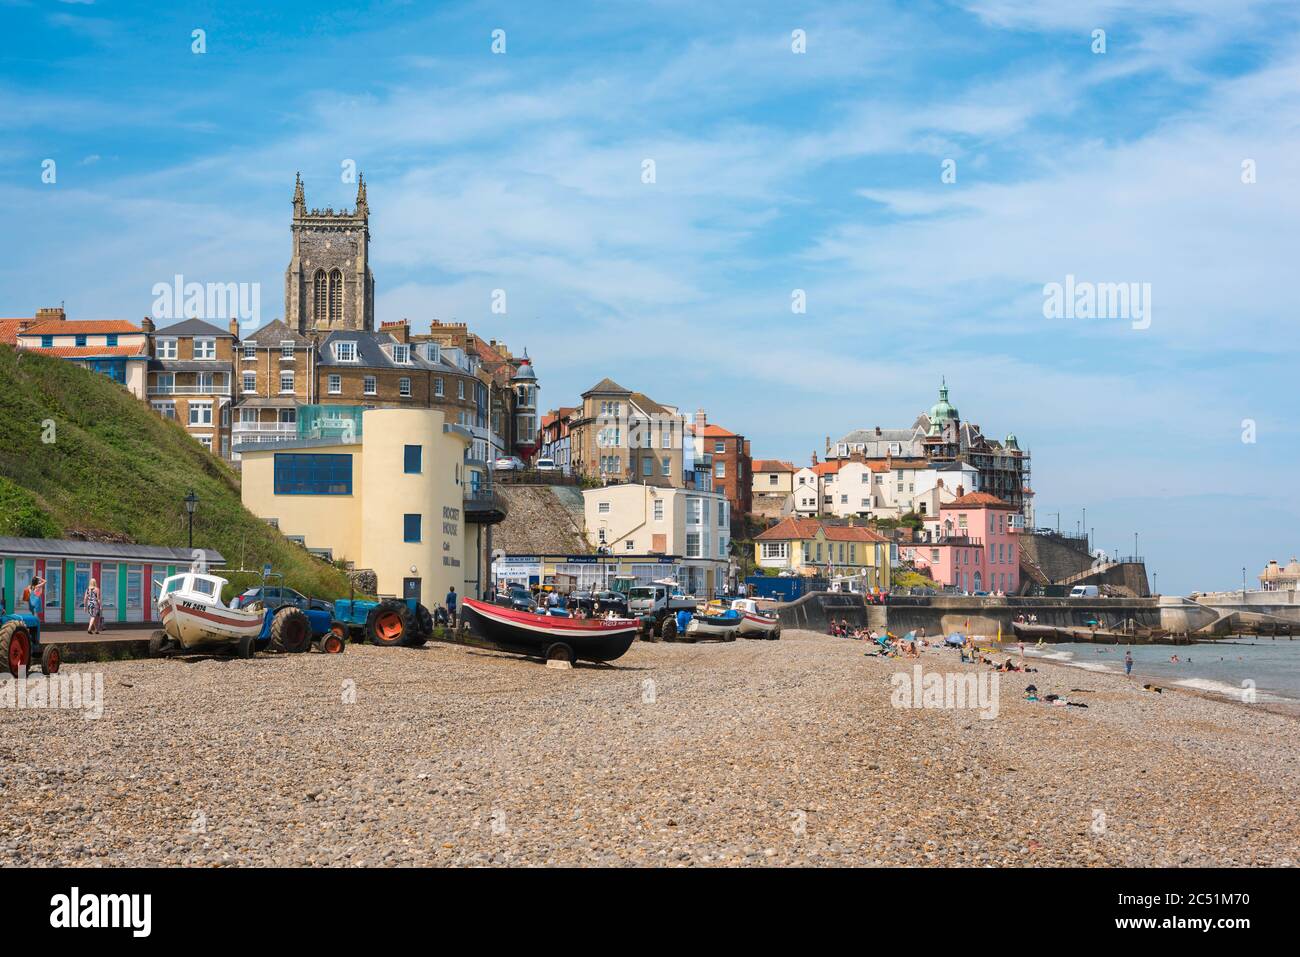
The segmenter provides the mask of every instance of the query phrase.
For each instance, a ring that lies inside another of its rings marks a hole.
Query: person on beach
[[[456,627],[457,609],[457,597],[454,584],[446,597],[445,602],[452,628]]]
[[[1126,651],[1124,662],[1126,676],[1131,675],[1133,664],[1133,659],[1130,651]]]
[[[44,599],[44,579],[34,576],[25,594],[31,614],[40,618],[43,607]]]
[[[95,634],[99,633],[102,623],[100,619],[101,611],[101,601],[99,589],[96,579],[91,578],[89,582],[81,603],[88,615],[87,634]]]

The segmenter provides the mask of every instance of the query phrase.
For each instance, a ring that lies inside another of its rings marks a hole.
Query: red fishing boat
[[[638,619],[606,618],[579,619],[519,610],[470,599],[462,599],[463,616],[477,636],[504,650],[547,659],[573,662],[579,659],[606,662],[619,658],[626,652],[639,633],[640,623]]]

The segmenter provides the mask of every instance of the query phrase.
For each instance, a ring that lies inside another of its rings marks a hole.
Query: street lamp
[[[192,488],[185,497],[184,503],[188,518],[188,532],[189,548],[193,550],[193,517],[199,500]]]

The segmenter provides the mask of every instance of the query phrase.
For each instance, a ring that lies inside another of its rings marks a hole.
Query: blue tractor
[[[62,654],[57,645],[41,645],[41,623],[34,614],[8,613],[7,595],[0,589],[0,668],[17,678],[21,672],[31,671],[33,660],[39,657],[42,671],[48,675],[56,674],[61,666]]]
[[[354,596],[333,602],[335,634],[352,640],[363,641],[382,647],[398,646],[421,647],[433,636],[434,620],[429,610],[415,598],[400,599],[384,598],[378,600],[358,599]]]

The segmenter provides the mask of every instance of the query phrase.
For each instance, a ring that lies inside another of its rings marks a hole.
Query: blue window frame
[[[352,455],[346,454],[293,453],[276,453],[274,464],[274,493],[278,495],[352,495]]]
[[[407,445],[404,448],[404,471],[408,474],[420,474],[422,471],[422,445]]]
[[[41,335],[41,348],[53,348],[54,339],[53,335]]]
[[[118,334],[108,334],[106,337],[108,347],[118,347]]]
[[[421,541],[421,514],[404,514],[404,541],[408,543],[417,543]]]
[[[86,335],[82,334],[83,335],[75,335],[75,347],[85,347],[87,344],[87,339]]]

